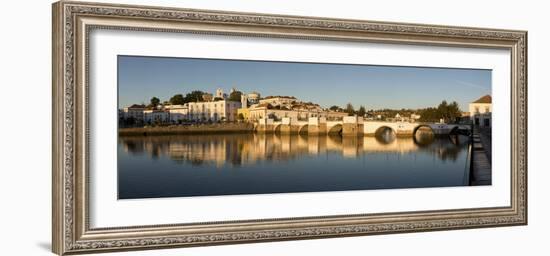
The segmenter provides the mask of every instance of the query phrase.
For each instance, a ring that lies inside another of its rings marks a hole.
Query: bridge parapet
[[[274,131],[274,120],[270,118],[263,118],[258,120],[258,126],[256,127],[256,131],[263,133],[270,133]]]
[[[274,120],[270,118],[261,118],[263,119],[259,119],[258,121],[260,125],[268,125],[273,124]]]
[[[325,117],[310,117],[308,120],[308,135],[325,135],[327,132],[327,122]]]
[[[281,122],[280,129],[280,133],[283,134],[297,134],[299,131],[300,125],[297,119],[289,117],[284,117]]]
[[[300,121],[296,118],[286,117],[277,122],[270,118],[259,119],[255,126],[257,132],[265,133],[278,132],[282,134],[297,134],[301,132],[311,135],[321,135],[331,133],[340,133],[345,136],[375,136],[378,130],[386,127],[392,130],[398,136],[414,136],[416,131],[421,127],[429,127],[433,131],[434,135],[446,135],[451,133],[455,129],[469,129],[469,125],[464,125],[437,123],[420,123],[398,122],[364,121],[362,117],[352,116],[344,117],[342,121],[328,121],[323,117],[312,117],[305,121]]]
[[[364,122],[363,117],[353,116],[348,116],[343,118],[342,133],[343,136],[360,136],[364,135]]]
[[[281,121],[282,124],[285,125],[298,125],[298,120],[294,118],[288,117],[283,117]]]

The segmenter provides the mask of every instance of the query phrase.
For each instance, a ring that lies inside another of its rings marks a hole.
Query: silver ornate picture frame
[[[527,225],[527,32],[496,29],[473,28],[306,17],[169,8],[62,1],[53,4],[53,107],[53,178],[52,182],[53,210],[53,251],[59,255],[67,254],[191,246],[336,237],[411,232],[521,225]],[[511,89],[511,119],[510,206],[445,210],[396,212],[327,216],[306,216],[295,218],[286,218],[198,223],[176,223],[165,225],[95,228],[90,228],[89,159],[89,79],[88,68],[90,60],[88,54],[89,32],[98,29],[149,31],[177,33],[182,32],[189,33],[254,37],[361,42],[433,46],[450,46],[509,50],[511,54],[510,79]]]

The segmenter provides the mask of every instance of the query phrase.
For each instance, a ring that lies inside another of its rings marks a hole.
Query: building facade
[[[188,116],[187,120],[199,122],[205,122],[210,121],[214,122],[223,121],[228,121],[232,122],[237,120],[238,109],[241,108],[241,103],[239,102],[224,100],[218,100],[220,101],[204,102],[190,102],[186,104],[188,107]]]
[[[295,120],[307,120],[311,117],[323,117],[329,120],[340,120],[347,115],[347,113],[341,112],[337,112],[318,110],[296,109],[289,110],[283,109],[278,109],[270,108],[266,105],[260,104],[259,106],[248,109],[247,117],[245,117],[245,121],[256,121],[260,119],[266,118],[270,118],[279,121],[283,118],[287,117],[291,118]]]
[[[298,101],[295,97],[289,96],[268,96],[268,97],[261,99],[259,99],[259,103],[260,105],[265,104],[269,104],[272,106],[277,106],[291,108],[292,104],[293,104]]]
[[[492,98],[490,95],[486,95],[469,104],[470,118],[474,125],[482,127],[492,127]]]
[[[237,114],[237,120],[242,121],[249,121],[250,119],[250,109],[248,108],[239,108]],[[242,120],[241,118],[242,116]]]
[[[317,104],[309,102],[303,102],[292,96],[268,96],[264,98],[260,98],[260,94],[256,92],[252,92],[250,93],[241,95],[241,104],[242,108],[238,110],[238,115],[241,116],[243,121],[251,122],[255,122],[261,119],[268,118],[279,121],[286,117],[298,120],[307,120],[311,117],[323,117],[329,120],[340,120],[348,114],[341,112],[330,111],[323,109]]]
[[[144,122],[148,124],[159,123],[166,123],[170,121],[170,115],[168,111],[159,109],[147,109],[143,111]]]
[[[137,121],[143,121],[144,119],[143,111],[145,110],[145,105],[132,104],[131,106],[123,108],[122,113],[122,118],[126,119],[130,119],[131,118]]]
[[[185,105],[172,105],[166,106],[166,110],[169,112],[170,120],[173,123],[180,123],[188,120],[188,113],[189,113],[187,104],[183,104]]]
[[[225,93],[224,93],[223,89],[219,88],[216,91],[214,100],[215,99],[225,99],[223,100],[227,99],[228,95]]]
[[[260,93],[254,91],[247,94],[248,103],[251,104],[259,104],[259,101],[261,97]]]
[[[260,94],[257,92],[253,91],[253,92],[247,94],[243,93],[241,95],[241,107],[243,108],[247,108],[250,106],[259,104],[260,98]]]

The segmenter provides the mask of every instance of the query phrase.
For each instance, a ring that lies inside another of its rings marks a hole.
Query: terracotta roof
[[[471,103],[492,103],[492,97],[490,95],[486,95],[482,97]]]

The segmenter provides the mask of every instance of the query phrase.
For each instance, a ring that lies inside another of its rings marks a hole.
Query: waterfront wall
[[[125,128],[120,128],[118,132],[120,136],[136,136],[159,135],[195,134],[225,133],[249,133],[253,132],[254,128],[253,124],[243,123],[224,123],[220,124],[202,124],[198,125],[176,126],[154,127]]]

